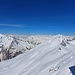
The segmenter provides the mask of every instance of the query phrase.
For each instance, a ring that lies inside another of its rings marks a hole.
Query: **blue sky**
[[[0,0],[0,33],[7,34],[53,34],[51,35],[58,34],[73,35],[75,35],[75,0]]]

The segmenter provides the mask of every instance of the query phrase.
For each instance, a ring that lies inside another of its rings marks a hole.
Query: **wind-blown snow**
[[[34,48],[30,50],[30,51],[20,55],[14,58],[7,61],[4,61],[0,63],[0,75],[64,75],[62,74],[66,75],[70,75],[72,74],[69,68],[70,67],[75,65],[75,41],[71,39],[68,37],[61,35],[57,35],[55,36],[54,36],[49,39],[48,39],[39,45],[38,45]]]
[[[26,52],[30,51],[31,49],[44,42],[50,39],[50,36],[43,36],[45,35],[39,36],[40,35],[34,36],[26,36],[12,35],[4,35],[0,34],[0,59],[1,61],[4,60],[10,59],[17,56],[18,55],[23,53]],[[39,39],[38,40],[38,38],[39,38]]]

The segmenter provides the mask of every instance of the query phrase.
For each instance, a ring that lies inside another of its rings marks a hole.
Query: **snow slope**
[[[38,45],[50,39],[51,36],[43,36],[45,35],[39,36],[41,35],[32,36],[18,35],[4,35],[0,34],[0,59],[1,61],[4,60],[10,59],[17,56],[17,55],[27,52]],[[39,38],[39,39],[38,40],[38,38]]]
[[[4,61],[0,63],[0,75],[64,75],[62,74],[67,75],[72,75],[72,74],[69,68],[70,67],[75,65],[75,43],[74,39],[73,41],[67,41],[67,38],[66,37],[61,35],[56,35],[58,36],[53,36],[52,38],[37,46],[30,51],[26,53],[20,55],[15,58],[11,59],[7,61]]]
[[[11,43],[13,40],[14,39],[9,36],[0,34],[0,45],[4,45],[4,49],[9,47]]]

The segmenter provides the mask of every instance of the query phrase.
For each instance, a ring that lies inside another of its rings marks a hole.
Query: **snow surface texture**
[[[48,38],[45,42],[43,42],[32,49],[28,52],[22,54],[12,59],[0,62],[0,75],[73,75],[72,70],[71,72],[70,67],[74,66],[75,64],[75,41],[74,37],[63,36],[61,35],[57,35],[55,36],[51,36],[49,40]]]
[[[17,55],[21,54],[25,52],[27,52],[41,43],[46,41],[46,40],[50,39],[50,36],[38,36],[40,35],[34,36],[24,36],[20,35],[22,36],[16,35],[4,35],[0,34],[0,55],[1,61],[4,60],[10,59],[17,56]],[[38,40],[38,38],[39,38],[39,39]]]

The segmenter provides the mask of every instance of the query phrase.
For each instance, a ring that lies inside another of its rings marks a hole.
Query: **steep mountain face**
[[[0,56],[0,61],[10,59],[17,56],[17,55],[22,54],[22,53],[27,52],[36,46],[45,41],[49,39],[49,35],[48,37],[46,36],[38,36],[40,35],[34,36],[25,36],[11,35],[4,35],[0,34],[0,52],[1,58]],[[38,40],[38,38],[39,38],[39,39]]]
[[[45,39],[43,43],[42,41],[42,43],[38,45],[34,48],[29,51],[18,56],[10,60],[6,61],[0,62],[0,75],[64,75],[62,74],[67,75],[72,75],[72,71],[69,68],[75,65],[75,40],[73,38],[75,37],[70,37],[61,35],[58,35],[54,36],[49,36],[51,37],[47,36],[48,37],[50,38]],[[18,44],[18,40],[16,43]],[[21,39],[20,36],[19,39]],[[13,39],[15,39],[14,37]],[[24,40],[23,38],[22,40]]]

